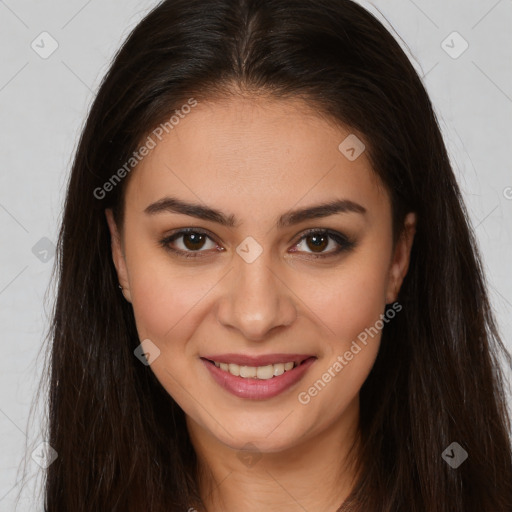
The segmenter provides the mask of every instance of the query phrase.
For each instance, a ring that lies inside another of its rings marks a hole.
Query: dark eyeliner
[[[355,247],[355,242],[348,237],[338,232],[327,229],[313,228],[303,233],[299,239],[293,244],[295,246],[302,242],[307,237],[312,235],[327,236],[338,244],[338,248],[327,253],[300,253],[300,251],[291,251],[291,252],[300,254],[301,257],[308,259],[320,259],[329,258],[338,255],[342,252],[348,251]],[[159,245],[168,251],[181,257],[188,258],[200,258],[209,256],[200,253],[207,251],[183,251],[178,249],[174,249],[170,244],[175,240],[189,233],[195,233],[204,235],[215,243],[218,243],[208,232],[198,228],[184,228],[165,237],[159,241]],[[222,251],[224,249],[219,249],[218,252]]]
[[[171,234],[165,237],[159,241],[159,245],[163,247],[165,250],[177,255],[181,257],[190,258],[197,258],[208,257],[201,254],[202,251],[184,251],[174,248],[170,246],[171,242],[172,242],[183,235],[190,233],[195,233],[200,234],[205,236],[214,242],[217,243],[215,239],[206,231],[205,231],[200,228],[183,228],[178,231]]]
[[[309,236],[314,235],[327,236],[334,240],[338,245],[338,248],[333,251],[326,253],[305,253],[304,257],[301,253],[301,257],[316,259],[333,257],[338,255],[343,252],[348,251],[354,248],[356,244],[353,240],[339,232],[328,229],[323,229],[313,228],[304,232],[294,246],[298,245],[302,241]],[[299,253],[299,251],[291,251],[294,252]]]

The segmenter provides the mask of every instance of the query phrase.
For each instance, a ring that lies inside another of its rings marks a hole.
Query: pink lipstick
[[[274,397],[287,390],[299,381],[317,358],[307,354],[269,354],[261,356],[252,356],[237,354],[223,354],[221,355],[212,355],[201,357],[202,362],[211,374],[214,380],[222,387],[236,396],[247,399],[262,400]]]

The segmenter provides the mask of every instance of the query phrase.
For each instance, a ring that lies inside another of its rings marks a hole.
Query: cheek
[[[387,263],[384,258],[378,258],[367,255],[362,251],[360,257],[354,259],[329,280],[329,285],[324,289],[324,293],[318,293],[313,299],[314,304],[311,309],[319,312],[320,319],[330,330],[323,330],[327,337],[322,340],[322,359],[316,370],[301,388],[297,397],[300,404],[304,406],[304,413],[322,419],[315,428],[320,430],[340,416],[357,396],[361,388],[372,368],[378,353],[382,331],[385,324],[382,319],[385,307],[385,293],[387,278]]]
[[[132,302],[137,330],[140,340],[149,339],[159,348],[160,354],[151,364],[152,371],[164,388],[187,413],[196,416],[201,412],[194,409],[194,401],[190,402],[189,390],[201,385],[205,386],[207,382],[199,382],[194,372],[190,371],[192,361],[196,356],[193,343],[189,343],[202,319],[204,304],[208,293],[217,280],[211,279],[211,285],[204,282],[210,280],[204,276],[194,276],[189,273],[177,273],[167,264],[147,264],[147,261],[139,267],[133,267],[134,271],[131,277]]]
[[[341,349],[348,344],[367,328],[375,324],[384,310],[388,277],[388,263],[386,258],[379,258],[363,250],[346,261],[346,265],[342,265],[326,280],[322,280],[322,289],[318,288],[319,281],[312,281],[307,285],[312,292],[309,296],[308,305],[329,329],[330,335],[337,339]]]
[[[135,278],[132,290],[132,302],[138,331],[140,335],[157,340],[159,344],[171,347],[176,345],[176,341],[181,340],[185,341],[192,335],[194,327],[199,321],[197,317],[200,307],[201,299],[208,293],[209,287],[193,279],[189,279],[167,276],[167,284],[162,278],[156,279],[149,272]]]
[[[202,299],[212,287],[215,281],[207,276],[188,270],[180,269],[170,264],[165,254],[159,254],[155,249],[144,251],[140,245],[132,251],[129,263],[130,275],[130,286],[133,309],[138,331],[140,336],[154,340],[159,345],[170,345],[171,340],[185,340],[190,336],[193,323],[198,321],[195,316]]]

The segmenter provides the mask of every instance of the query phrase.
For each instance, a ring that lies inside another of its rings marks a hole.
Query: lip
[[[295,361],[297,356],[282,354],[276,354],[269,356],[263,356],[254,358],[232,354],[229,362],[226,354],[219,359],[201,358],[202,362],[210,373],[215,381],[224,389],[236,396],[241,398],[257,400],[263,400],[272,398],[282,393],[290,388],[302,378],[309,368],[318,359],[314,356],[299,356],[298,364],[302,361],[301,364],[279,376],[275,376],[267,380],[237,377],[228,372],[216,367],[212,361],[240,364],[238,361],[245,361],[241,365],[254,366],[264,366],[271,363],[268,358],[275,363],[284,362]],[[276,356],[285,356],[289,359],[284,359]],[[256,360],[258,364],[253,363]]]

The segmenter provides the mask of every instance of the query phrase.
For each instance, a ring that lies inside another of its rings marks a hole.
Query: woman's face
[[[252,442],[262,453],[287,449],[357,417],[359,391],[377,356],[382,325],[385,305],[395,300],[407,267],[414,230],[414,215],[407,216],[406,236],[393,249],[391,207],[388,195],[373,172],[365,151],[353,134],[328,122],[299,100],[233,99],[199,104],[165,135],[137,166],[126,185],[124,225],[120,239],[109,209],[106,213],[113,239],[113,255],[125,298],[132,303],[139,337],[148,356],[153,373],[186,413],[189,426],[237,450]]]

